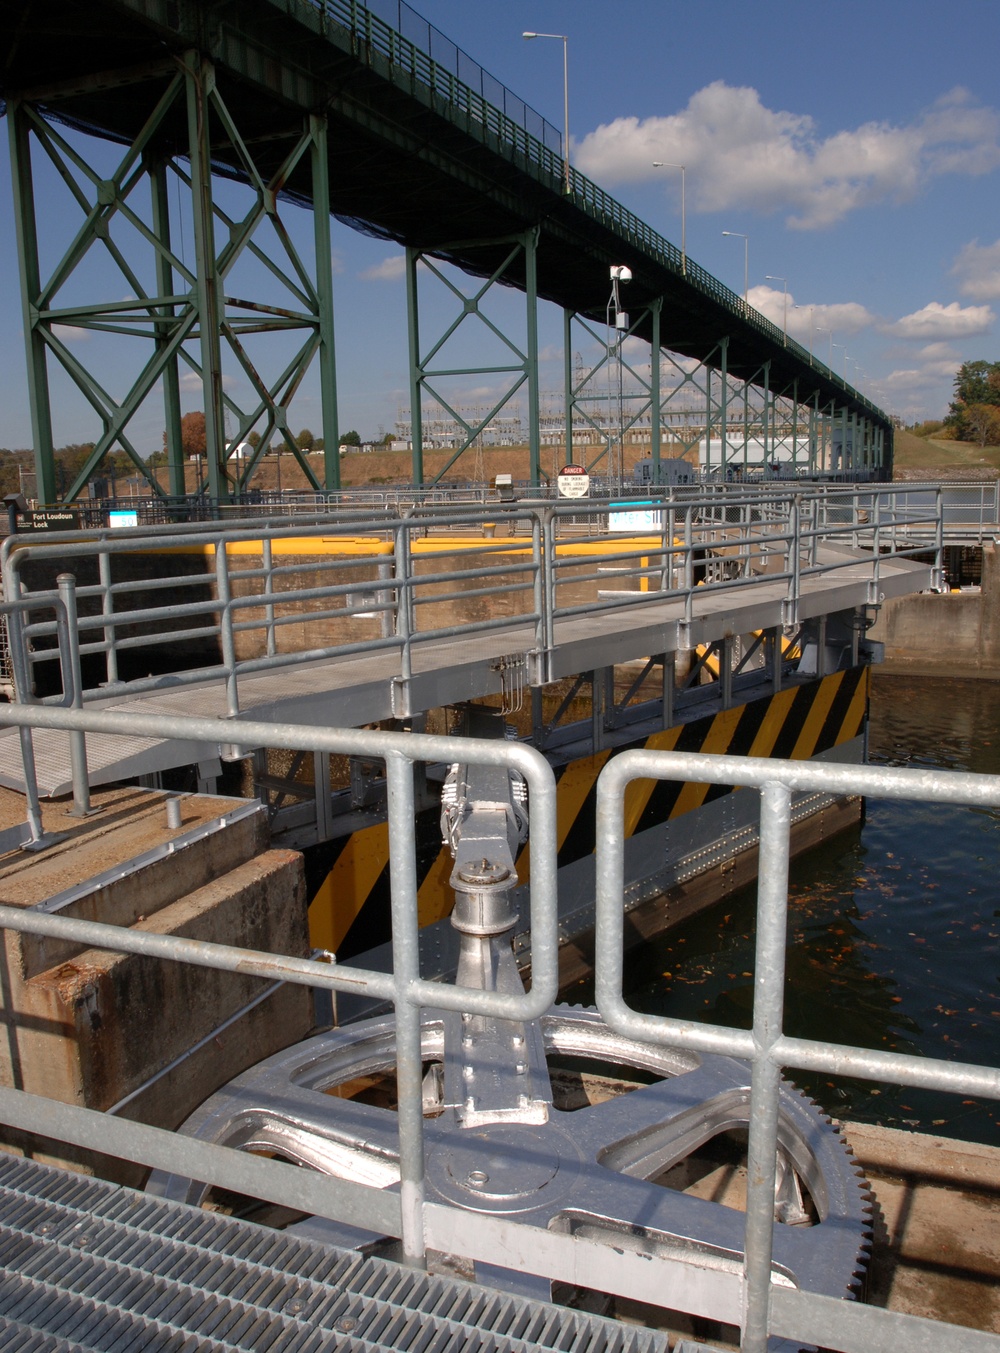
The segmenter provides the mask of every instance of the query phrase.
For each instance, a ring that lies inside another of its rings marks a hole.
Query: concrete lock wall
[[[311,991],[299,985],[284,985],[224,1031],[218,1027],[270,985],[262,979],[143,956],[90,949],[9,931],[0,954],[0,1019],[0,1083],[104,1112],[138,1090],[139,1094],[120,1110],[123,1116],[175,1129],[216,1088],[259,1059],[305,1037],[313,1023]],[[65,913],[145,931],[298,956],[309,955],[303,861],[299,852],[268,848],[264,813],[225,824],[207,840],[196,841],[129,874],[124,882],[96,888],[65,908]],[[53,1143],[23,1142],[17,1133],[3,1128],[0,1145],[138,1186],[146,1172],[139,1167]],[[30,880],[21,873],[0,877],[0,892],[8,904],[32,905]],[[233,809],[236,802],[189,795],[216,813]],[[84,841],[65,858],[87,856]],[[84,883],[91,866],[83,862]]]
[[[906,672],[915,675],[945,673],[1000,679],[1000,566],[995,545],[984,546],[981,589],[977,592],[924,593],[891,600],[884,604],[869,637],[885,645],[884,670]]]

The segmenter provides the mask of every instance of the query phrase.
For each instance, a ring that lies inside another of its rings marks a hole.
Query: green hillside
[[[918,437],[904,430],[897,430],[894,435],[894,478],[920,477],[937,478],[950,469],[961,472],[963,477],[978,472],[992,478],[1000,469],[1000,446],[981,448],[973,443]]]

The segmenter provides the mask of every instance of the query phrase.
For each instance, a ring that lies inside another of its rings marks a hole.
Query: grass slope
[[[894,470],[896,478],[924,477],[931,478],[946,477],[949,469],[962,473],[962,478],[971,474],[993,479],[1000,470],[1000,446],[981,448],[972,443],[937,439],[922,438],[904,430],[896,430],[894,437]]]

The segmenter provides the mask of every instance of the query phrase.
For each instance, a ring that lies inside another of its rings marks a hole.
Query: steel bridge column
[[[763,386],[763,401],[762,434],[763,452],[765,467],[770,460],[769,443],[769,436],[771,432],[773,405],[773,397],[771,393],[769,380],[770,376],[770,361],[764,363],[763,372],[764,381]]]
[[[748,448],[750,425],[749,397],[750,381],[744,379],[742,395],[743,417],[743,471],[746,472],[748,461]]]
[[[721,339],[720,346],[721,354],[720,375],[721,381],[720,404],[721,438],[720,467],[722,480],[725,480],[728,446],[728,372],[727,368],[728,348],[728,337]]]
[[[843,405],[840,410],[841,436],[841,469],[843,470],[846,462],[848,461],[848,431],[849,427],[847,406]]]
[[[574,463],[573,434],[573,416],[576,405],[573,374],[572,351],[572,329],[573,311],[563,308],[564,378],[565,425],[565,464]]]
[[[168,490],[173,497],[183,497],[186,491],[181,419],[180,387],[176,353],[165,362],[162,373],[165,425],[165,445],[168,463]],[[156,283],[158,294],[163,297],[174,295],[174,272],[169,258],[170,226],[167,167],[164,160],[160,159],[148,167],[151,191],[153,230],[162,247],[155,251]],[[157,308],[166,322],[156,324],[156,347],[161,350],[169,345],[176,313],[172,303]]]
[[[188,53],[184,60],[186,83],[189,147],[192,183],[192,208],[197,265],[196,294],[200,342],[209,496],[217,500],[229,498],[229,483],[226,471],[226,445],[220,331],[224,302],[221,292],[222,278],[217,267],[213,215],[209,95],[214,87],[214,69],[196,53]]]
[[[856,408],[851,416],[851,420],[854,424],[854,428],[851,434],[851,448],[854,454],[854,475],[856,480],[865,460],[861,443],[861,424],[858,420],[858,411]]]
[[[537,254],[538,234],[533,231],[526,236],[524,244],[525,252],[526,302],[527,316],[526,354],[529,418],[529,476],[532,487],[538,487],[540,483],[540,405],[538,349],[537,300]]]
[[[19,99],[8,102],[7,113],[8,118],[15,225],[19,262],[22,310],[36,477],[36,496],[41,503],[56,502],[55,467],[45,341],[38,320],[40,292],[40,277],[28,124]]]
[[[811,464],[810,469],[814,473],[824,468],[823,459],[823,434],[822,417],[819,407],[819,391],[814,391],[813,400],[810,406],[810,450]]]
[[[652,329],[650,381],[650,433],[652,482],[656,485],[660,485],[661,443],[661,425],[660,356],[661,322],[663,298],[656,298],[650,307]]]
[[[502,245],[507,253],[470,297],[448,275],[434,257],[415,247],[407,247],[406,261],[412,440],[414,481],[424,483],[421,400],[425,389],[464,430],[465,438],[434,477],[435,484],[478,439],[522,385],[528,384],[531,481],[536,487],[540,479],[540,399],[538,369],[537,297],[537,257],[538,229],[521,234],[478,241],[483,247]],[[501,331],[483,311],[481,303],[489,289],[500,282],[523,255],[526,305],[526,340],[522,347]],[[476,318],[510,351],[513,361],[486,367],[440,367],[434,366],[464,321]],[[484,416],[479,408],[470,422],[433,383],[438,378],[450,378],[460,375],[499,375],[507,377],[507,388]],[[418,314],[418,262],[459,301],[457,314],[438,339],[423,349]]]
[[[309,117],[316,280],[316,301],[319,337],[319,367],[322,429],[324,441],[324,488],[329,491],[340,490],[339,420],[336,373],[333,292],[332,246],[330,219],[330,192],[328,150],[328,121],[325,115],[313,114]]]
[[[712,397],[711,389],[712,381],[712,368],[706,364],[705,368],[706,410],[705,451],[705,457],[704,472],[708,473],[711,466],[711,435],[713,420]]]
[[[406,275],[407,319],[411,415],[411,462],[413,483],[420,487],[424,481],[422,428],[422,381],[423,373],[420,362],[420,350],[417,269],[419,251],[407,246],[405,263]]]
[[[798,378],[795,377],[792,384],[792,417],[791,440],[791,460],[793,473],[797,474],[797,463],[798,413]]]

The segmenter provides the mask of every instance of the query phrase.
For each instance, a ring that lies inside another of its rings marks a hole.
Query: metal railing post
[[[545,603],[544,610],[545,620],[544,631],[545,637],[544,646],[547,653],[555,646],[554,621],[556,606],[556,570],[557,566],[556,549],[556,514],[551,507],[542,510],[543,534],[543,554]]]
[[[273,558],[272,543],[270,537],[264,535],[262,542],[262,561],[265,574],[264,582],[265,592],[269,597],[273,597],[274,590],[273,581]],[[266,653],[268,657],[275,657],[277,650],[275,627],[275,609],[273,601],[268,601],[265,610]]]
[[[760,855],[753,1013],[754,1057],[751,1080],[744,1274],[746,1283],[742,1353],[766,1353],[768,1342],[780,1082],[781,1069],[772,1052],[782,1033],[787,917],[787,899],[791,795],[787,788],[775,782],[763,786],[760,807]]]
[[[235,637],[233,628],[231,582],[228,566],[226,539],[220,536],[215,542],[215,567],[218,603],[220,612],[220,636],[223,665],[225,669],[227,700],[227,714],[231,719],[239,715],[238,681],[236,667]]]
[[[119,680],[116,639],[116,631],[113,619],[114,603],[111,572],[110,553],[106,550],[102,550],[98,557],[99,577],[101,592],[102,615],[109,617],[112,622],[104,627],[103,636],[106,647],[105,656],[106,679],[109,684],[116,684]]]
[[[664,528],[664,553],[661,583],[661,590],[668,591],[673,589],[674,560],[673,553],[675,526],[675,508],[672,499],[662,517]]]
[[[532,563],[533,567],[532,580],[534,609],[536,614],[535,631],[535,647],[540,660],[546,652],[547,618],[547,598],[545,582],[545,559],[543,519],[540,510],[533,509],[531,515],[532,539]]]
[[[694,574],[692,509],[689,505],[685,511],[684,530],[684,586],[686,590],[684,617],[685,626],[690,626],[693,616]]]
[[[413,605],[409,526],[405,518],[394,531],[394,574],[396,597],[396,636],[401,642],[401,675],[404,682],[408,683],[412,675],[411,648]]]
[[[932,576],[932,585],[941,589],[944,585],[943,552],[943,490],[939,484],[936,491],[936,528],[935,551],[935,564]]]
[[[397,1086],[400,1167],[402,1249],[405,1262],[417,1267],[425,1267],[424,1218],[424,1157],[422,1087],[421,1007],[411,987],[419,978],[419,930],[413,836],[415,812],[412,762],[395,751],[385,754],[390,848],[390,877],[396,1044]]]
[[[70,677],[72,687],[70,707],[78,711],[83,708],[76,593],[76,580],[74,574],[62,573],[57,576],[57,585],[65,619],[66,672]],[[70,814],[80,817],[87,816],[91,811],[86,743],[86,733],[75,730],[68,733],[73,793],[73,807]]]
[[[783,624],[796,624],[798,619],[798,607],[801,583],[801,495],[795,494],[792,500],[789,517],[789,547],[791,555],[789,573],[789,589],[784,605]]]

